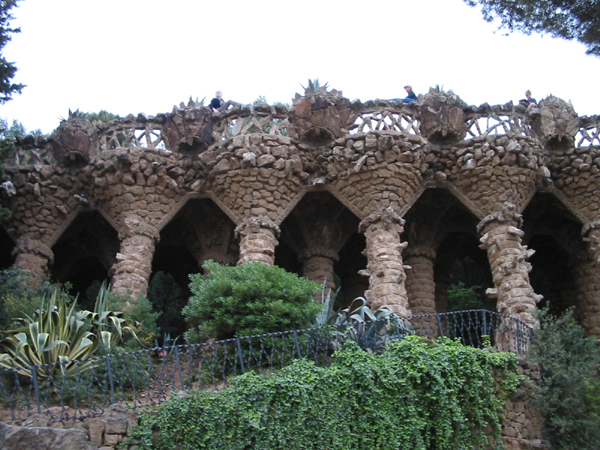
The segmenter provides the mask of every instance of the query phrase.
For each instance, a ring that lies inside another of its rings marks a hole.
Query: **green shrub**
[[[50,296],[55,288],[47,281],[42,281],[34,280],[31,273],[16,266],[0,271],[0,330],[18,327],[17,319],[22,319],[28,316],[33,317],[40,306],[44,296]]]
[[[539,364],[541,372],[541,386],[537,386],[536,402],[545,419],[546,432],[554,448],[565,450],[588,450],[597,449],[600,441],[600,349],[597,337],[585,337],[584,330],[573,319],[571,309],[559,317],[552,316],[547,309],[540,314],[540,329],[535,332],[533,341],[530,346],[529,359]]]
[[[185,319],[182,313],[183,307],[187,304],[189,295],[184,292],[171,274],[160,271],[158,271],[152,278],[149,284],[147,296],[152,305],[154,310],[160,314],[157,321],[160,327],[161,336],[169,335],[175,337],[182,335],[185,330]]]
[[[452,284],[448,289],[448,306],[449,312],[471,310],[476,309],[495,310],[495,300],[489,298],[485,292],[485,288],[481,286],[475,286],[465,287],[464,282],[459,282],[456,284]]]
[[[157,320],[160,314],[159,312],[153,312],[153,307],[149,300],[143,295],[140,295],[137,300],[133,300],[128,296],[121,295],[110,292],[108,295],[108,305],[111,310],[123,312],[123,316],[127,321],[129,327],[134,333],[136,337],[132,339],[133,333],[126,338],[123,343],[126,348],[139,348],[140,344],[144,347],[153,346],[158,333]]]
[[[205,275],[198,274],[192,275],[190,287],[193,294],[183,312],[190,327],[189,331],[185,334],[187,339],[193,342],[213,338],[217,340],[303,328],[309,326],[321,309],[319,304],[314,301],[314,294],[321,288],[318,284],[288,272],[276,266],[270,266],[256,262],[250,262],[237,266],[222,266],[210,259],[203,264]]]
[[[351,343],[335,354],[334,362],[328,367],[319,367],[302,359],[272,375],[250,373],[237,377],[233,386],[221,392],[195,392],[183,398],[171,400],[160,407],[156,415],[143,415],[137,433],[142,448],[163,449],[184,448],[190,450],[205,449],[252,450],[305,449],[374,449],[449,450],[479,448],[488,444],[486,430],[491,429],[499,449],[500,416],[507,398],[520,382],[515,355],[467,347],[444,337],[433,343],[412,335],[379,354],[369,354]]]

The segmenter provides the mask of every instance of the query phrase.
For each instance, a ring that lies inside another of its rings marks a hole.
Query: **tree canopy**
[[[562,38],[571,40],[576,39],[587,47],[586,53],[600,58],[600,0],[463,0],[470,6],[481,6],[484,19],[489,22],[499,18],[501,22],[501,27],[509,30],[509,32],[518,31],[528,34],[534,33],[547,33],[554,37]]]
[[[11,99],[12,94],[16,93],[20,93],[24,85],[13,83],[12,80],[17,70],[13,62],[8,62],[2,54],[2,50],[7,43],[11,40],[11,34],[20,32],[20,28],[10,28],[10,21],[13,17],[9,12],[16,4],[20,0],[0,0],[0,105]]]

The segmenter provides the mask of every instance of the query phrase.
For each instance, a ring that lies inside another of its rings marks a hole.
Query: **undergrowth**
[[[143,415],[137,433],[142,448],[163,449],[224,449],[231,450],[254,449],[258,450],[297,449],[377,449],[450,450],[478,448],[489,445],[488,435],[492,435],[496,448],[502,448],[499,439],[501,415],[507,398],[520,382],[515,355],[464,346],[457,342],[442,337],[433,343],[412,335],[378,354],[367,353],[351,342],[336,354],[330,367],[319,367],[303,359],[271,375],[248,373],[237,378],[233,386],[221,392],[196,392],[163,404],[155,415]]]

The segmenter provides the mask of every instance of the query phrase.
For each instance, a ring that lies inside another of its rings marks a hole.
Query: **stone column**
[[[535,252],[520,244],[524,233],[519,227],[522,226],[522,218],[512,203],[506,202],[500,211],[494,212],[483,219],[478,225],[477,229],[481,236],[481,248],[487,251],[495,286],[496,287],[487,291],[488,295],[497,298],[497,311],[502,314],[517,318],[533,327],[537,327],[539,324],[533,313],[542,296],[535,294],[530,284],[528,274],[531,269],[531,264],[526,261]]]
[[[444,276],[436,278],[435,294],[436,310],[439,313],[447,313],[449,308],[448,301],[448,290],[452,283],[452,278],[447,274]]]
[[[424,314],[432,314],[436,313],[434,272],[435,250],[428,246],[423,245],[411,246],[409,245],[405,251],[404,262],[412,268],[406,272],[406,288],[410,303],[410,308],[415,315]]]
[[[247,220],[236,227],[234,231],[236,238],[240,240],[240,257],[237,263],[239,265],[251,261],[257,261],[269,265],[274,265],[274,259],[275,249],[278,244],[278,240],[280,233],[280,228],[274,223],[268,219],[255,217]]]
[[[48,273],[49,266],[54,262],[54,255],[52,250],[45,244],[38,240],[32,239],[26,236],[22,236],[17,241],[12,253],[15,258],[15,265],[20,268],[28,271],[32,273],[34,277],[41,279],[45,277]]]
[[[401,253],[408,243],[402,243],[400,237],[403,230],[404,220],[389,207],[378,213],[372,214],[362,221],[359,226],[359,232],[364,232],[366,237],[366,255],[368,260],[367,269],[359,273],[369,277],[369,289],[364,293],[374,311],[386,306],[397,314],[403,316],[411,315],[405,285],[406,276]]]
[[[331,289],[331,296],[335,291],[336,287],[334,279],[334,265],[339,259],[338,253],[333,249],[321,247],[315,247],[302,250],[299,258],[303,264],[303,277],[322,285],[326,279],[325,290],[325,296]],[[317,301],[321,302],[321,290],[314,296]]]
[[[582,324],[586,330],[587,334],[600,336],[600,221],[587,225],[583,229],[584,241],[589,243],[589,255],[592,257],[578,266],[578,290],[580,291],[581,299],[579,303],[582,311]]]
[[[125,218],[123,227],[119,233],[120,251],[116,256],[117,261],[113,268],[112,291],[117,294],[129,296],[134,300],[141,294],[146,294],[152,269],[152,263],[155,247],[159,240],[159,231],[153,226],[144,222],[142,218],[132,215]]]

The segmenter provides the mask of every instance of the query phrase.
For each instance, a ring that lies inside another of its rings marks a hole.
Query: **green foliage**
[[[493,311],[495,308],[495,302],[493,299],[489,299],[485,292],[485,288],[481,286],[475,286],[465,287],[464,282],[459,282],[456,284],[452,284],[448,289],[448,308],[449,312],[470,310],[475,309],[483,309]]]
[[[511,32],[518,31],[528,34],[535,33],[547,33],[554,37],[572,40],[576,39],[587,47],[587,54],[600,56],[600,2],[589,0],[539,0],[535,1],[527,0],[464,0],[469,6],[481,6],[484,19],[489,22],[499,19],[502,26]]]
[[[387,347],[391,342],[400,340],[412,332],[394,312],[385,307],[373,312],[364,297],[358,297],[346,308],[332,316],[331,321],[336,327],[338,331],[334,335],[334,342],[343,343],[348,338],[357,343],[359,347],[370,352],[378,352]]]
[[[37,368],[38,377],[45,380],[60,371],[64,376],[91,368],[94,362],[89,361],[84,362],[74,361],[91,357],[101,346],[110,349],[114,341],[122,341],[123,332],[135,333],[133,329],[127,326],[121,312],[116,312],[108,310],[108,290],[104,284],[101,288],[93,311],[77,310],[76,300],[70,301],[57,286],[50,297],[44,298],[34,317],[26,316],[27,332],[12,332],[0,342],[0,367],[9,368],[16,368],[17,372],[26,376],[33,375],[29,366],[38,365],[50,365]],[[60,362],[65,364],[55,365]]]
[[[128,296],[124,296],[106,291],[107,299],[107,306],[110,310],[117,311],[122,311],[123,316],[127,321],[130,332],[127,336],[122,338],[121,341],[126,348],[139,348],[140,344],[145,347],[152,346],[158,334],[157,320],[161,313],[153,311],[153,306],[146,296],[140,295],[136,300],[132,301]]]
[[[338,287],[332,297],[332,292],[331,287],[328,291],[326,285],[327,281],[328,280],[325,278],[322,285],[321,292],[321,309],[317,315],[314,320],[314,325],[320,326],[324,325],[329,322],[333,312],[333,308],[341,288],[342,287]]]
[[[168,334],[173,337],[182,335],[185,330],[185,319],[182,313],[182,309],[187,303],[188,297],[175,280],[172,275],[159,270],[152,278],[149,284],[147,296],[158,316],[157,322],[160,327],[160,331],[162,335]]]
[[[206,275],[196,274],[191,276],[192,281],[190,285],[193,295],[183,311],[190,328],[185,334],[187,339],[194,342],[212,338],[217,340],[303,328],[310,324],[320,310],[320,306],[314,300],[313,296],[319,290],[319,285],[275,266],[271,266],[256,262],[250,262],[237,266],[222,266],[210,259],[202,265]]]
[[[52,285],[47,281],[34,280],[31,273],[15,266],[13,266],[0,272],[0,330],[4,330],[8,328],[14,328],[18,326],[17,319],[23,318],[27,316],[32,317],[39,308],[42,302],[42,297],[51,295],[54,289]]]
[[[328,367],[317,367],[311,362],[300,360],[272,375],[250,373],[237,377],[233,386],[221,392],[198,392],[163,404],[155,415],[142,416],[141,426],[137,430],[142,448],[163,449],[185,448],[189,450],[222,448],[230,450],[327,449],[374,449],[449,450],[479,448],[488,444],[486,429],[491,429],[499,449],[500,415],[507,396],[514,391],[520,380],[514,355],[466,347],[457,342],[442,338],[433,343],[413,335],[390,347],[380,355],[370,354],[351,344],[335,354],[334,362]]]
[[[104,110],[97,113],[80,111],[79,108],[73,111],[69,107],[67,119],[61,117],[60,119],[61,123],[67,120],[75,118],[87,119],[92,122],[94,121],[109,122],[115,119],[121,119],[121,117],[117,115]]]
[[[588,450],[597,449],[600,441],[600,350],[597,337],[585,337],[584,331],[573,319],[571,310],[559,317],[552,316],[546,309],[540,315],[540,329],[535,332],[534,338],[530,346],[529,359],[539,364],[542,378],[541,385],[537,387],[536,401],[544,417],[548,436],[554,448],[565,450]]]
[[[13,18],[9,11],[16,6],[18,0],[2,0],[0,3],[0,105],[11,99],[13,93],[20,93],[24,85],[12,83],[12,80],[17,70],[16,66],[12,62],[8,62],[2,54],[1,51],[11,39],[11,34],[20,32],[20,28],[10,28],[10,20]]]
[[[120,119],[122,118],[118,115],[114,114],[104,110],[99,111],[101,112],[96,113],[90,112],[91,113],[86,113],[86,117],[91,121],[100,121],[105,123],[116,119]]]

